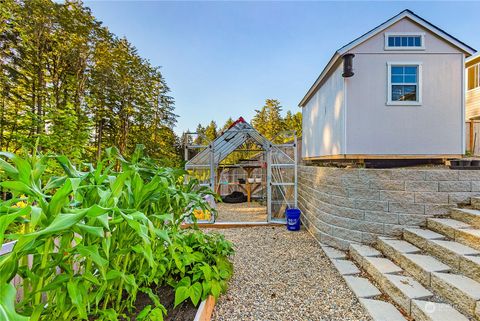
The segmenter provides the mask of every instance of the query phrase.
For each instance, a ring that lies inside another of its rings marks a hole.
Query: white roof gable
[[[406,18],[410,19],[431,32],[451,44],[465,53],[467,57],[472,55],[477,51],[426,20],[417,15],[413,12],[409,10],[404,10],[375,28],[342,47],[336,51],[328,63],[315,82],[304,97],[299,104],[300,108],[304,106],[316,91],[318,87],[330,70],[344,54],[348,52],[357,46],[401,20]]]

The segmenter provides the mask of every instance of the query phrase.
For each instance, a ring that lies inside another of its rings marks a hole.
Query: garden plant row
[[[37,152],[22,156],[4,152],[0,153],[0,185],[9,197],[0,203],[0,244],[16,240],[12,251],[0,257],[0,315],[3,320],[163,320],[167,312],[160,300],[159,290],[169,286],[175,290],[174,306],[190,300],[195,306],[210,295],[217,297],[226,289],[228,280],[232,274],[232,266],[228,258],[233,253],[232,244],[218,234],[206,234],[196,228],[182,229],[181,224],[187,216],[194,219],[193,210],[212,211],[204,197],[212,192],[193,181],[185,184],[183,179],[184,171],[156,166],[153,160],[143,156],[143,146],[138,146],[131,158],[127,160],[114,148],[107,149],[104,158],[96,164],[84,164],[74,167],[65,156],[43,155]],[[150,302],[138,309],[137,298],[140,294]],[[11,281],[16,277],[23,281],[14,286]]]

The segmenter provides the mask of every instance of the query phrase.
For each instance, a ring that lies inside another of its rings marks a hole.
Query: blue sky
[[[202,2],[124,1],[84,1],[95,16],[119,36],[126,36],[138,49],[140,54],[161,68],[176,102],[176,113],[180,116],[175,131],[179,133],[195,129],[198,123],[205,124],[214,119],[221,126],[229,116],[236,118],[243,115],[248,121],[267,98],[279,99],[285,110],[299,111],[298,103],[321,71],[335,50],[404,9],[409,9],[476,49],[480,49],[479,19],[480,1],[458,2],[375,2]]]

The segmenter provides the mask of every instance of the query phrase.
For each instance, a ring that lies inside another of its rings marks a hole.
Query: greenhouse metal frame
[[[265,154],[266,166],[267,212],[268,222],[285,222],[284,215],[280,212],[287,208],[297,207],[297,139],[295,131],[282,132],[287,143],[275,144],[266,138],[241,117],[212,142],[202,136],[203,141],[208,141],[207,145],[196,145],[192,137],[198,133],[188,133],[184,134],[185,169],[191,173],[198,171],[209,170],[209,180],[202,185],[210,187],[215,192],[217,184],[217,170],[225,158],[234,152],[246,142],[252,140],[259,145]],[[193,157],[189,158],[191,150],[199,151]]]

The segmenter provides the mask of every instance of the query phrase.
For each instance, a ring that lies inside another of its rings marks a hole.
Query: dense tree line
[[[101,24],[80,1],[54,2],[50,0],[1,0],[0,12],[0,150],[15,152],[33,147],[37,142],[42,150],[65,154],[75,161],[86,160],[94,161],[107,146],[117,146],[122,154],[130,154],[138,143],[144,144],[146,152],[154,158],[164,160],[166,165],[175,165],[179,161],[178,142],[172,129],[176,121],[173,98],[168,95],[169,89],[159,69],[140,56],[134,46],[126,39],[117,37]]]
[[[276,143],[283,143],[286,137],[278,134],[287,131],[294,130],[299,138],[302,134],[302,116],[301,112],[293,113],[291,111],[287,111],[284,117],[282,114],[282,107],[279,101],[274,99],[267,99],[264,105],[259,109],[255,110],[255,114],[251,121],[252,126],[261,134],[268,139],[272,140]],[[223,126],[219,127],[216,122],[212,120],[208,125],[198,124],[195,132],[199,134],[196,139],[195,143],[202,145],[217,138],[221,133],[230,127],[234,120],[230,117]]]

